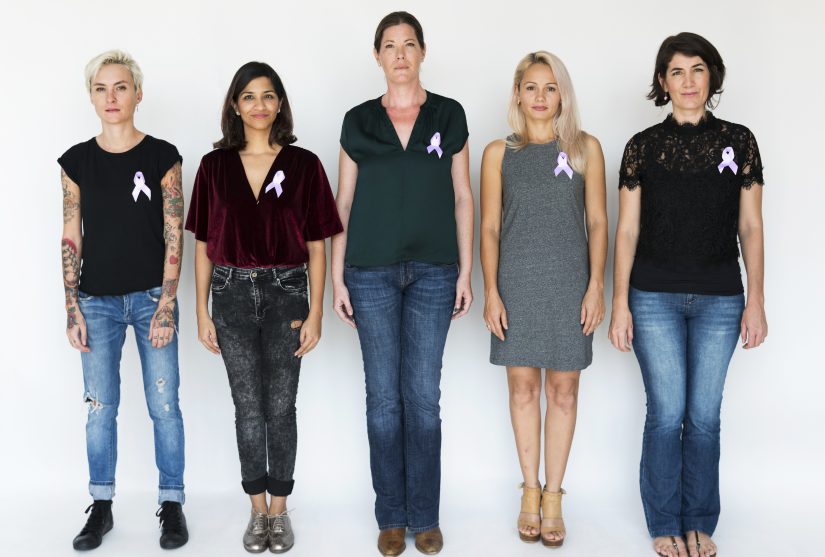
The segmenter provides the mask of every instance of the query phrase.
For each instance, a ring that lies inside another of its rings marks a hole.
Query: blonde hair
[[[527,129],[525,117],[518,103],[517,93],[526,70],[536,64],[544,64],[552,69],[561,97],[561,101],[554,116],[553,129],[558,140],[558,150],[566,154],[571,167],[582,176],[585,172],[588,154],[587,135],[580,127],[579,113],[571,78],[565,66],[559,58],[546,51],[538,51],[526,55],[519,63],[514,74],[514,85],[508,109],[508,123],[515,133],[515,140],[507,140],[507,147],[518,150],[528,145]]]
[[[87,65],[85,69],[85,75],[87,91],[91,95],[91,83],[101,68],[106,65],[111,64],[122,64],[130,73],[136,88],[136,94],[142,91],[143,74],[137,62],[125,51],[115,49],[103,53],[92,59]]]

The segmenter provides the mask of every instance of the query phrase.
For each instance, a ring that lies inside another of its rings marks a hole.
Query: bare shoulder
[[[490,143],[485,149],[483,155],[483,159],[490,164],[500,164],[503,158],[506,148],[506,139],[499,139]]]
[[[602,151],[600,142],[596,137],[590,134],[586,134],[586,138],[588,150],[600,152]]]

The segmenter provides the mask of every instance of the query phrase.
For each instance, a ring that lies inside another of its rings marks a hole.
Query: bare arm
[[[457,228],[457,239],[459,255],[459,275],[456,288],[455,312],[452,319],[456,319],[466,314],[469,310],[473,300],[471,282],[473,247],[474,219],[474,204],[469,175],[469,143],[467,142],[461,151],[453,156],[451,172],[455,195],[455,216]]]
[[[629,352],[633,336],[632,317],[628,306],[629,280],[635,257],[640,228],[641,198],[641,188],[638,187],[632,191],[622,187],[619,194],[619,219],[617,227],[614,261],[614,290],[609,337],[615,348],[625,352]]]
[[[161,182],[163,197],[165,253],[164,258],[164,268],[161,297],[150,327],[149,338],[152,342],[152,347],[161,348],[171,342],[175,333],[175,322],[174,311],[176,300],[177,288],[181,270],[181,260],[183,252],[182,220],[184,203],[181,182],[181,165],[178,161],[166,174]]]
[[[210,288],[214,265],[207,255],[207,243],[196,239],[195,258],[196,300],[196,309],[199,341],[211,352],[220,355],[220,351],[214,325],[210,316],[208,306]]]
[[[502,340],[505,340],[503,329],[508,329],[506,311],[500,298],[497,286],[497,277],[499,261],[502,206],[502,192],[501,167],[506,148],[506,141],[502,139],[490,143],[485,149],[482,159],[480,201],[481,211],[480,244],[480,256],[484,282],[484,291],[485,299],[484,318],[489,330]]]
[[[768,327],[764,307],[764,239],[762,213],[762,186],[754,184],[750,189],[741,191],[739,223],[738,233],[742,250],[742,254],[746,269],[748,286],[746,307],[742,317],[741,334],[745,349],[756,348],[763,342],[768,333]]]
[[[585,205],[590,267],[590,281],[582,305],[580,317],[584,335],[592,334],[603,320],[606,311],[604,299],[604,275],[608,246],[605,175],[604,156],[599,142],[594,136],[588,136],[588,159],[585,180]]]
[[[86,323],[78,304],[78,290],[80,273],[82,242],[80,193],[79,187],[66,174],[61,167],[61,178],[63,198],[63,215],[64,225],[61,246],[64,290],[65,294],[65,306],[67,313],[67,335],[71,346],[83,352],[88,352]]]
[[[348,224],[358,175],[358,167],[341,146],[339,156],[339,179],[336,197],[336,205],[344,230],[333,237],[331,242],[332,258],[333,307],[341,320],[356,328],[348,291],[344,283],[344,268],[347,239]]]
[[[325,240],[307,242],[309,257],[308,270],[310,294],[310,305],[309,314],[306,320],[302,325],[300,338],[301,346],[294,354],[300,358],[311,351],[319,342],[321,335],[321,326],[323,314],[323,303],[326,274]]]

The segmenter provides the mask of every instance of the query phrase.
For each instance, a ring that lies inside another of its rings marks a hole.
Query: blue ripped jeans
[[[728,366],[738,342],[744,305],[744,295],[723,296],[646,292],[630,287],[628,300],[633,322],[633,348],[640,365],[647,396],[647,407],[640,472],[641,495],[650,537],[678,536],[697,529],[710,537],[714,532],[720,512],[719,477],[720,441],[720,415],[723,390]]]
[[[89,490],[94,500],[109,500],[115,495],[115,473],[117,458],[117,417],[120,398],[120,359],[128,325],[133,327],[141,360],[145,395],[150,415],[154,425],[154,443],[156,463],[160,473],[159,484],[159,503],[166,501],[184,503],[184,431],[178,396],[179,378],[177,333],[170,343],[162,348],[154,348],[149,337],[150,324],[158,303],[162,288],[158,287],[148,291],[119,296],[88,296],[82,292],[78,293],[79,305],[87,324],[87,344],[91,351],[81,353],[84,379],[84,401],[89,405],[86,429],[87,451],[90,475]],[[175,322],[179,322],[178,303],[175,307]]]
[[[440,409],[440,383],[443,353],[455,303],[458,266],[404,262],[383,267],[359,269],[346,264],[344,277],[352,305],[363,357],[367,397],[367,422],[372,480],[376,495],[375,512],[379,529],[407,528],[412,532],[423,532],[436,528],[439,520],[441,428]]]

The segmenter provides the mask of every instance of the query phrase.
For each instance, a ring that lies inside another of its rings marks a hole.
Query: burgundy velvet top
[[[308,150],[289,145],[282,148],[269,171],[257,200],[247,179],[239,153],[235,150],[214,150],[203,157],[195,180],[185,229],[194,233],[197,240],[207,242],[207,257],[215,264],[246,268],[300,265],[309,261],[306,242],[325,239],[343,231],[329,182],[319,158]],[[273,187],[266,191],[279,171],[284,174],[279,187]]]

